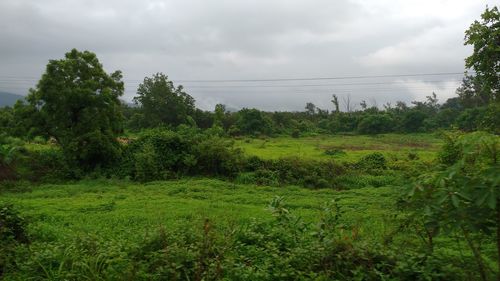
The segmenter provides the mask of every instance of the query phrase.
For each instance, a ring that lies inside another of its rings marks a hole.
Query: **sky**
[[[303,110],[306,102],[312,102],[321,109],[332,109],[331,96],[337,94],[343,108],[349,98],[355,109],[363,99],[370,105],[380,106],[398,101],[423,100],[434,91],[442,102],[453,96],[464,71],[464,58],[471,54],[472,48],[463,44],[464,32],[474,20],[478,20],[487,5],[492,8],[496,1],[458,0],[407,0],[403,1],[375,0],[189,0],[178,1],[86,0],[1,0],[0,5],[0,90],[26,95],[29,88],[35,86],[50,59],[61,59],[71,48],[93,51],[108,72],[122,70],[126,87],[123,100],[131,101],[141,80],[158,72],[164,73],[177,85],[183,85],[187,93],[195,98],[197,107],[211,111],[218,102],[235,109],[246,107],[272,111],[291,110]]]

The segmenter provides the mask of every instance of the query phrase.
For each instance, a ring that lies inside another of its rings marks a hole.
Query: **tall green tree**
[[[172,81],[168,81],[168,76],[162,73],[156,73],[151,78],[147,76],[137,89],[137,95],[133,101],[140,106],[146,126],[151,127],[166,125],[176,126],[187,123],[187,117],[193,115],[195,111],[195,101],[189,94],[185,93],[182,86],[175,87]]]
[[[226,106],[222,104],[218,104],[215,106],[214,113],[214,123],[213,121],[214,126],[218,126],[222,128],[223,127],[223,123],[226,112]]]
[[[476,73],[475,75],[480,82],[481,90],[486,93],[486,98],[485,103],[496,102],[500,102],[500,12],[496,6],[491,9],[487,8],[481,16],[481,21],[474,21],[465,33],[465,45],[472,45],[474,50],[472,55],[466,58],[466,68],[472,68]]]
[[[261,111],[257,109],[253,109],[243,108],[238,113],[238,120],[236,124],[239,129],[243,134],[254,135],[264,134],[267,135],[271,134],[273,127],[272,120],[268,117]]]
[[[60,144],[68,159],[86,168],[108,163],[119,155],[119,146],[116,140],[116,135],[122,131],[122,117],[119,97],[123,94],[124,88],[121,72],[117,71],[107,74],[95,54],[88,51],[81,52],[74,49],[65,54],[65,58],[57,60],[50,60],[45,71],[35,89],[31,89],[27,98],[31,105],[37,109],[39,118],[43,120],[43,129]]]

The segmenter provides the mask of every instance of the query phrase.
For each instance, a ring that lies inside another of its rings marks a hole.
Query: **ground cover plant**
[[[263,138],[259,139],[251,138],[242,138],[237,140],[236,145],[242,148],[245,153],[265,159],[276,159],[290,156],[294,156],[306,159],[326,160],[329,159],[351,162],[359,160],[364,155],[375,152],[380,152],[389,158],[396,158],[403,159],[408,158],[410,154],[414,154],[421,159],[427,160],[431,160],[439,149],[443,139],[439,136],[439,132],[434,134],[384,134],[375,136],[363,135],[322,135],[298,138],[286,137]]]
[[[452,268],[470,261],[472,254],[458,255],[464,249],[449,239],[436,240],[436,248],[443,246],[445,250],[423,258],[417,249],[426,245],[418,240],[418,225],[410,226],[409,231],[396,231],[406,219],[405,213],[399,210],[395,203],[401,191],[390,187],[356,189],[351,191],[311,190],[291,186],[284,188],[243,185],[208,179],[187,179],[143,184],[112,180],[84,181],[73,184],[40,185],[24,193],[3,193],[0,201],[13,203],[29,222],[26,226],[31,242],[17,247],[15,254],[16,259],[5,268],[4,280],[17,280],[36,276],[40,279],[133,279],[145,280],[192,279],[284,280],[330,278],[341,280],[347,278],[361,278],[367,280],[379,280],[381,276],[419,279],[432,278],[445,280],[450,277],[466,279],[468,275],[474,276],[474,268],[469,266],[460,272],[453,272]],[[449,267],[434,264],[442,259],[448,260]],[[492,262],[494,256],[486,256],[487,261]],[[407,249],[402,256],[397,249]]]

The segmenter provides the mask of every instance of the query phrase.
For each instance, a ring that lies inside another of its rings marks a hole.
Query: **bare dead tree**
[[[348,94],[342,97],[345,107],[345,108],[347,112],[351,112],[352,108],[351,107],[351,98],[350,94]]]

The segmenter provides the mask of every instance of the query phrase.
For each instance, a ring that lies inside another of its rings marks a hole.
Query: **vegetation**
[[[134,106],[128,106],[119,100],[124,90],[120,71],[108,75],[93,52],[72,50],[63,59],[50,61],[45,72],[26,100],[0,109],[0,278],[7,280],[323,280],[491,280],[500,276],[500,169],[498,160],[500,123],[498,96],[498,7],[484,11],[481,22],[474,22],[466,33],[465,43],[475,46],[473,55],[466,59],[466,67],[474,69],[475,74],[466,76],[455,97],[441,104],[434,93],[409,105],[402,102],[380,108],[361,103],[361,110],[355,110],[347,99],[344,112],[340,111],[339,98],[334,95],[332,113],[307,102],[304,112],[267,112],[246,108],[232,113],[219,103],[212,113],[195,108],[193,98],[161,72],[146,78],[139,86]]]
[[[161,73],[157,73],[151,78],[146,77],[143,83],[140,84],[137,90],[137,96],[133,98],[138,107],[138,113],[132,116],[133,120],[133,125],[138,128],[164,126],[177,126],[186,123],[189,117],[193,114],[195,109],[194,104],[194,99],[189,95],[184,92],[182,86],[174,87],[173,83],[169,81],[167,76]]]
[[[41,118],[39,129],[49,137],[54,138],[60,145],[67,159],[83,167],[94,167],[100,164],[105,164],[116,159],[119,153],[119,148],[116,139],[117,135],[122,129],[119,97],[123,94],[124,87],[121,81],[121,74],[118,70],[110,75],[105,73],[95,54],[87,51],[81,52],[74,49],[65,55],[65,59],[59,60],[51,60],[47,66],[46,72],[38,83],[36,89],[33,89],[27,99],[33,109],[34,118]]]
[[[191,279],[224,278],[244,280],[287,280],[296,278],[359,279],[379,280],[382,276],[403,279],[466,279],[468,274],[475,276],[475,269],[467,266],[458,272],[452,268],[464,266],[472,257],[467,253],[460,257],[461,246],[453,243],[453,239],[436,239],[436,248],[445,247],[447,251],[437,251],[433,255],[423,256],[418,249],[425,246],[419,239],[418,225],[410,225],[407,230],[394,231],[407,217],[397,209],[394,203],[401,191],[392,187],[370,188],[339,192],[329,189],[314,191],[295,187],[275,188],[233,184],[220,180],[186,180],[140,184],[113,180],[85,181],[76,184],[54,185],[42,185],[27,193],[4,193],[2,198],[19,205],[32,222],[28,226],[33,236],[31,245],[17,247],[19,258],[9,269],[8,279],[22,279],[32,276],[55,279],[61,278],[96,279]]]

